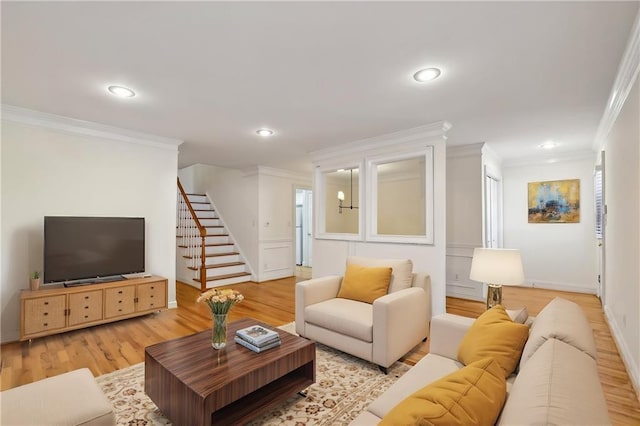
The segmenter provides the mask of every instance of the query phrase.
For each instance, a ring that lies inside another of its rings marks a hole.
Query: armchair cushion
[[[368,267],[392,267],[391,279],[388,290],[388,293],[393,293],[397,291],[411,287],[413,282],[413,276],[412,272],[413,266],[411,259],[382,259],[354,256],[349,256],[347,259],[347,265],[353,264]]]
[[[488,357],[494,357],[503,369],[505,378],[509,376],[515,369],[518,363],[529,334],[529,327],[525,325],[514,323],[501,305],[497,305],[487,311],[477,318],[464,337],[458,350],[458,360],[466,365],[478,360]]]
[[[366,267],[353,264],[348,265],[337,297],[359,301],[371,304],[374,300],[387,294],[390,281],[392,268],[390,267]]]
[[[309,306],[305,308],[305,321],[311,324],[349,336],[356,338],[365,342],[372,342],[373,336],[373,305],[366,303],[347,299],[335,298]]]

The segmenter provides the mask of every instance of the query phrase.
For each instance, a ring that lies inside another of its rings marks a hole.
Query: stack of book
[[[237,343],[255,352],[260,352],[280,345],[281,343],[279,334],[272,330],[270,330],[258,325],[254,325],[237,331],[234,340]]]

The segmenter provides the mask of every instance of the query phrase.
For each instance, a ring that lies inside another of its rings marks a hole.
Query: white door
[[[500,237],[501,232],[500,225],[500,200],[499,181],[494,177],[487,174],[485,176],[485,216],[486,220],[485,235],[485,248],[498,248],[501,246]]]

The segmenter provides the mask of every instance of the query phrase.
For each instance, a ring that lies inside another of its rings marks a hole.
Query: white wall
[[[146,217],[146,271],[169,279],[169,303],[175,306],[175,251],[177,146],[126,142],[102,137],[76,134],[33,125],[10,122],[2,118],[2,203],[1,298],[1,342],[19,339],[20,290],[27,288],[30,271],[43,269],[43,217],[49,215],[104,216],[127,216]]]
[[[295,188],[311,185],[311,176],[299,175],[291,172],[265,167],[258,167],[259,181],[259,249],[258,282],[295,275]]]
[[[548,164],[503,166],[504,234],[504,247],[520,249],[522,254],[526,285],[537,287],[596,294],[597,288],[597,277],[594,211],[593,176],[594,165],[593,156],[585,159],[569,160]],[[528,206],[527,183],[532,182],[558,180],[565,179],[580,179],[580,223],[528,223]]]
[[[344,274],[346,257],[352,255],[382,258],[410,258],[414,265],[414,270],[430,274],[432,283],[431,300],[433,315],[444,313],[446,309],[445,255],[446,246],[446,145],[443,135],[451,126],[447,123],[435,123],[435,124],[366,140],[353,142],[337,149],[329,149],[311,154],[314,164],[321,168],[332,164],[338,167],[346,167],[369,156],[376,157],[381,155],[396,154],[404,150],[420,147],[433,146],[434,186],[433,206],[434,216],[434,244],[421,244],[383,243],[367,241],[361,236],[359,241],[347,241],[336,239],[314,239],[313,248],[314,258],[313,277],[320,277],[328,275],[340,275]],[[361,209],[368,204],[367,200],[371,196],[370,189],[365,180],[364,200],[360,204]],[[316,213],[325,209],[325,201],[316,196]],[[314,191],[318,194],[322,192],[314,184]]]
[[[605,235],[606,260],[605,279],[605,313],[636,390],[640,392],[640,316],[639,312],[640,300],[640,126],[640,109],[639,105],[640,91],[639,81],[637,77],[628,97],[608,136],[604,147],[605,153],[605,201],[607,208]]]
[[[451,147],[447,148],[447,197],[446,201],[447,211],[447,250],[446,265],[447,295],[475,300],[483,300],[483,284],[469,279],[469,275],[474,247],[483,247],[483,220],[484,216],[483,201],[483,166],[482,143],[465,146]]]

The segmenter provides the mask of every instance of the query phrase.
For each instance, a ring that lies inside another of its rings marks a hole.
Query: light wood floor
[[[211,327],[211,319],[207,306],[194,302],[200,292],[193,287],[178,282],[177,297],[179,307],[147,316],[36,339],[32,343],[22,342],[3,344],[0,350],[0,389],[3,390],[83,367],[88,367],[96,377],[144,361],[144,347],[169,339],[191,334]],[[505,287],[504,292],[504,303],[508,309],[526,306],[531,315],[536,315],[553,297],[560,296],[578,303],[585,312],[594,330],[598,353],[598,369],[612,422],[616,425],[640,425],[640,406],[605,319],[598,299],[592,295],[516,287]],[[233,286],[245,295],[245,301],[231,309],[230,320],[249,317],[277,326],[294,321],[294,277],[260,284],[246,283]],[[484,303],[447,297],[447,312],[472,317],[476,317],[484,311]],[[422,343],[402,359],[407,363],[414,364],[428,352],[428,343]]]

